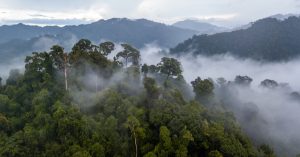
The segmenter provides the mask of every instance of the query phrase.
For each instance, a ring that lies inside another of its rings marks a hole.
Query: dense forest
[[[176,54],[181,54],[192,53],[196,55],[200,55],[198,54],[209,56],[224,54],[228,53],[236,57],[243,58],[249,58],[257,60],[266,61],[285,61],[293,59],[299,56],[300,52],[300,18],[293,16],[282,21],[275,18],[268,18],[262,19],[252,23],[250,27],[246,29],[242,29],[230,32],[220,33],[212,35],[203,35],[195,36],[191,38],[176,46],[175,48],[171,49],[171,53]]]
[[[141,63],[139,50],[127,44],[122,44],[123,50],[119,52],[112,59],[108,59],[115,47],[113,42],[105,42],[95,46],[91,41],[83,39],[76,43],[70,52],[65,52],[63,47],[54,45],[49,52],[35,52],[25,60],[25,71],[12,70],[6,81],[1,79],[0,90],[0,157],[91,157],[114,156],[133,156],[158,157],[174,156],[178,157],[191,156],[224,157],[271,157],[275,156],[272,148],[262,143],[258,145],[251,142],[241,129],[233,114],[227,110],[222,103],[214,100],[214,83],[209,79],[196,78],[190,84],[185,81],[182,75],[182,69],[179,61],[173,58],[164,57],[157,65],[149,65]],[[248,78],[238,77],[236,78],[247,82]],[[264,83],[269,84],[270,80]]]

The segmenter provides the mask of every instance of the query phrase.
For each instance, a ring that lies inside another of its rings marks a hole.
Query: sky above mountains
[[[233,27],[247,23],[262,18],[276,14],[287,14],[289,13],[298,14],[300,9],[300,0],[216,0],[50,0],[0,0],[0,25],[7,24],[23,23],[37,25],[64,25],[88,23],[102,19],[106,19],[114,17],[141,18],[145,18],[169,24],[188,18],[196,19],[227,27]]]

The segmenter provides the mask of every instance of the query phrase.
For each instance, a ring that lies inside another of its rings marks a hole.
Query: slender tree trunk
[[[165,81],[164,82],[164,87],[167,88],[168,86],[168,85],[170,74],[168,73]]]
[[[167,76],[167,81],[169,78],[171,73],[169,68]]]
[[[67,91],[68,90],[68,86],[67,75],[67,68],[65,66],[64,70],[64,74],[65,82],[65,90]]]
[[[65,63],[64,64],[64,73],[65,85],[65,89],[67,92],[68,88],[68,84],[67,71],[67,56],[65,56],[64,59]]]
[[[98,75],[96,73],[96,92],[98,92]]]
[[[138,157],[138,149],[136,136],[135,132],[132,133],[134,133],[135,147],[135,157]]]

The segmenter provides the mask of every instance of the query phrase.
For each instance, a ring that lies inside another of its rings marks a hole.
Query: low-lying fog
[[[210,57],[200,56],[195,57],[195,56],[188,55],[183,57],[178,58],[180,61],[184,70],[183,74],[188,83],[193,80],[198,76],[202,78],[211,78],[216,79],[223,76],[227,80],[234,80],[235,76],[240,75],[246,75],[253,78],[253,83],[256,87],[259,83],[265,79],[272,79],[278,82],[283,83],[289,83],[291,87],[295,90],[300,91],[300,83],[297,82],[300,78],[300,58],[288,62],[274,63],[264,63],[256,61],[249,59],[238,59],[230,55],[222,55]],[[143,62],[150,64],[154,64],[158,63],[163,55],[158,53],[163,49],[157,47],[148,45],[141,50],[142,58]]]
[[[9,75],[9,72],[13,69],[18,69],[23,70],[24,68],[25,62],[24,64],[25,57],[21,57],[19,58],[15,58],[10,61],[7,63],[0,63],[0,76],[3,80],[2,79],[2,83],[5,83],[5,81]]]
[[[178,57],[184,70],[183,74],[188,84],[197,77],[206,78],[212,78],[215,82],[217,78],[223,77],[228,81],[233,81],[237,75],[248,76],[253,79],[251,86],[237,86],[235,85],[227,86],[225,90],[217,86],[215,92],[216,98],[227,104],[230,110],[234,112],[243,129],[252,139],[257,144],[267,143],[272,146],[280,156],[294,156],[300,152],[300,100],[293,99],[290,94],[295,91],[300,91],[300,83],[298,82],[300,78],[300,59],[295,59],[289,62],[273,63],[264,63],[248,59],[238,59],[229,55],[216,56],[212,57],[198,56],[196,57],[189,55],[182,57]],[[158,63],[162,55],[158,53],[161,49],[150,45],[141,50],[143,63],[154,64]],[[289,86],[280,87],[269,89],[264,88],[260,86],[260,82],[266,79],[276,80],[279,83],[288,83]]]

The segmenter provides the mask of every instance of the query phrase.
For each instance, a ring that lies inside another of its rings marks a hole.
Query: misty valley
[[[51,19],[43,20],[44,14],[36,15],[31,19],[22,19],[18,25],[15,21],[4,20],[10,12],[2,9],[0,5],[0,157],[300,157],[300,16],[292,14],[268,16],[238,27],[227,27],[217,23],[233,18],[229,16],[218,16],[201,20],[191,19],[177,20],[172,25],[146,19],[116,18],[103,19],[93,14],[83,14],[83,23],[71,25],[50,25],[50,21],[58,23],[82,21],[75,18],[55,20]],[[97,20],[86,20],[90,17],[96,16]],[[52,16],[65,14],[61,13]]]

